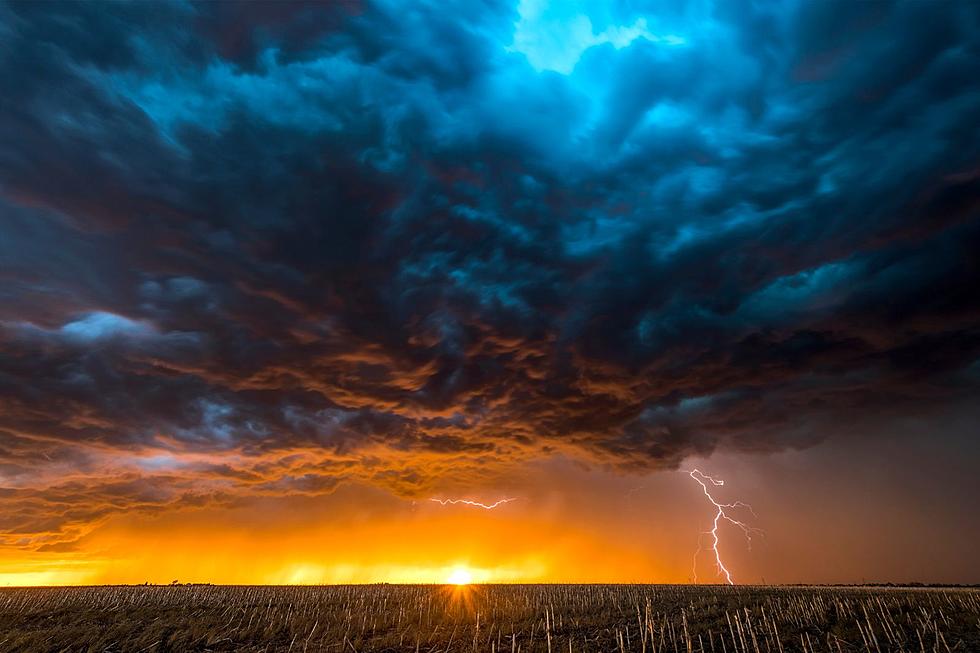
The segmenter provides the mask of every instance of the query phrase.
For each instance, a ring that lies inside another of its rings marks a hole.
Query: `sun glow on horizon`
[[[538,500],[534,492],[522,487],[522,499],[490,511],[469,506],[453,509],[426,501],[415,504],[360,485],[349,485],[326,497],[252,500],[235,509],[201,508],[149,516],[134,513],[112,518],[84,537],[68,552],[20,551],[0,555],[0,585],[150,584],[189,583],[296,585],[369,584],[375,583],[448,585],[454,587],[504,583],[583,582],[654,580],[684,580],[690,566],[689,538],[677,538],[682,546],[650,547],[650,540],[610,540],[602,534],[617,529],[611,521],[598,531],[574,518],[591,499],[575,497],[575,514],[561,502]],[[575,563],[584,558],[591,561],[586,569]],[[679,553],[673,561],[668,554],[675,549]]]
[[[447,578],[445,583],[456,585],[467,585],[473,582],[473,575],[466,567],[455,567]]]

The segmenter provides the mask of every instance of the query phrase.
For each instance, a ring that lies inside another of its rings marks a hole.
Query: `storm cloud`
[[[242,494],[325,493],[351,478],[415,497],[440,475],[467,474],[558,453],[627,470],[666,469],[719,448],[764,452],[804,446],[834,435],[851,416],[917,414],[976,399],[980,377],[980,86],[980,7],[970,3],[699,3],[680,9],[633,3],[545,3],[528,1],[443,3],[8,3],[0,11],[0,478],[4,541],[17,547],[58,546],[114,511],[233,500]]]

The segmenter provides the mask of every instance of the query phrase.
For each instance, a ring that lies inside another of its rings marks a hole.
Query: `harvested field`
[[[440,651],[622,651],[684,653],[892,652],[980,652],[980,590],[953,588],[900,588],[608,585],[505,585],[473,586],[392,585],[277,587],[191,585],[0,589],[0,651]]]

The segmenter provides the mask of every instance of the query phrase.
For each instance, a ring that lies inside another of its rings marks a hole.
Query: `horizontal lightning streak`
[[[501,499],[491,504],[487,504],[480,502],[464,499],[448,499],[430,498],[430,501],[439,503],[441,505],[455,505],[459,504],[477,507],[489,510],[496,508],[499,506],[516,500],[516,498],[507,498]]]

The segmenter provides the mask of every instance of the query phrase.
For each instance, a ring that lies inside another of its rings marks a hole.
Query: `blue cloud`
[[[152,333],[148,325],[134,321],[122,316],[103,312],[92,312],[80,318],[67,323],[61,327],[60,331],[67,336],[85,342],[89,342],[111,337],[122,336],[136,337]]]
[[[561,443],[624,466],[657,467],[724,445],[762,451],[797,445],[795,422],[817,423],[856,408],[879,409],[910,395],[923,410],[975,397],[980,335],[975,257],[978,241],[978,12],[972,4],[712,3],[653,9],[631,3],[522,2],[374,3],[360,11],[336,5],[234,4],[6,5],[0,20],[10,55],[1,62],[0,157],[4,275],[0,311],[6,360],[37,360],[0,376],[26,415],[45,397],[71,389],[73,402],[114,427],[72,429],[57,425],[15,424],[64,438],[122,443],[168,431],[193,448],[282,447],[342,442],[507,451],[514,441],[541,452]],[[64,336],[55,342],[23,336],[24,323]],[[325,414],[346,416],[328,435],[313,425]],[[99,391],[81,393],[67,378],[89,378]],[[126,347],[86,345],[128,338]],[[151,325],[161,337],[138,339]],[[140,409],[123,414],[123,397]]]

